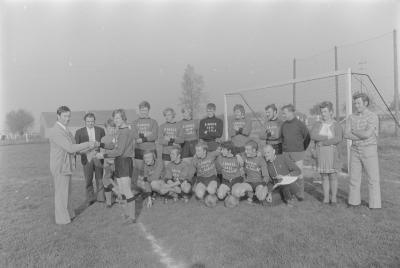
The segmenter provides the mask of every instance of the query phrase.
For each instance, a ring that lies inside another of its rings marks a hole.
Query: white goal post
[[[268,89],[284,86],[294,85],[311,81],[319,80],[333,77],[344,76],[346,77],[345,95],[346,113],[346,119],[352,112],[352,73],[350,67],[349,69],[334,71],[334,72],[319,74],[315,75],[306,77],[293,79],[285,81],[274,83],[259,87],[255,88],[245,89],[228,92],[224,94],[224,126],[225,140],[229,140],[228,127],[228,101],[226,97],[236,95],[240,97],[242,93],[269,90]],[[347,142],[347,151],[348,157],[350,152],[351,141],[349,139]],[[349,156],[347,160],[349,161]]]

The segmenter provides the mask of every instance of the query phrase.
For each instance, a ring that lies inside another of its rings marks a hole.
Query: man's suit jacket
[[[73,158],[76,148],[75,141],[73,135],[69,131],[64,129],[56,123],[50,131],[49,139],[50,141],[50,169],[53,176],[56,177],[60,175],[71,175],[75,167],[75,162]]]
[[[78,144],[89,141],[89,137],[86,126],[82,128],[77,130],[75,134],[75,140],[77,144]],[[102,137],[105,136],[105,132],[103,128],[96,126],[94,126],[95,132],[95,140],[99,142],[100,142]],[[86,165],[86,164],[88,161],[86,154],[81,154],[81,161],[82,165]]]

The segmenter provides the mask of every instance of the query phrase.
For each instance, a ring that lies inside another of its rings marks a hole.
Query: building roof
[[[42,112],[40,117],[41,125],[45,124],[44,125],[44,127],[48,128],[52,127],[55,123],[57,119],[57,114],[54,112]],[[85,115],[85,111],[72,111],[71,113],[71,117],[70,121],[69,126],[74,127],[82,126],[83,124],[83,116]]]
[[[103,126],[107,119],[112,117],[112,110],[93,110],[89,111],[72,111],[70,120],[69,127],[84,127],[83,117],[87,112],[91,112],[95,114],[96,120],[96,125]],[[44,127],[48,128],[53,126],[56,122],[57,116],[55,112],[41,112],[41,123]],[[138,115],[134,109],[126,109],[127,122],[130,123],[137,119]]]

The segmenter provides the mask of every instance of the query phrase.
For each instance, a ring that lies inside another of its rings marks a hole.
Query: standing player
[[[282,144],[281,131],[282,121],[278,118],[277,113],[277,108],[275,104],[271,104],[265,107],[265,108],[267,120],[265,124],[265,129],[264,131],[260,133],[260,139],[265,140],[266,144],[270,144],[275,150],[277,155],[278,154],[282,154]]]
[[[119,192],[117,183],[114,180],[115,166],[114,162],[114,158],[104,158],[103,170],[104,168],[103,181],[104,189],[106,201],[106,205],[109,209],[112,205],[112,193],[114,192],[117,196],[121,197]],[[117,141],[116,130],[116,126],[113,119],[108,119],[105,124],[106,134],[101,140],[101,144],[104,144],[104,148],[99,151],[102,153],[107,154],[107,149],[111,150],[115,148],[115,145]]]
[[[207,103],[207,117],[201,120],[199,126],[199,138],[206,143],[208,147],[208,151],[215,151],[219,147],[219,143],[223,133],[223,121],[215,116],[216,109],[216,105],[213,103]]]
[[[159,145],[161,146],[160,150],[162,155],[162,159],[164,162],[164,166],[167,166],[171,160],[170,155],[171,148],[175,145],[182,144],[183,142],[182,134],[182,130],[179,123],[175,122],[175,111],[171,108],[166,108],[163,112],[166,122],[159,127],[158,140]]]
[[[190,193],[193,174],[191,166],[186,162],[182,160],[181,155],[181,147],[175,146],[170,150],[170,154],[171,162],[166,166],[165,175],[165,180],[167,184],[170,188],[170,194],[174,196],[174,200],[177,200],[178,194],[182,194],[185,202],[189,201],[188,200],[188,194]]]
[[[252,128],[252,124],[250,119],[245,117],[245,110],[243,105],[237,104],[233,107],[235,118],[230,122],[229,126],[229,130],[230,136],[234,146],[234,150],[233,153],[236,154],[244,152],[244,147],[247,141],[249,141],[249,136],[251,132]]]
[[[208,152],[207,148],[207,144],[203,142],[199,142],[195,147],[196,153],[192,160],[192,164],[196,173],[194,192],[195,192],[197,198],[203,200],[207,192],[211,196],[215,197],[218,185],[217,171],[216,167],[215,162],[220,153],[217,151]]]
[[[221,143],[221,151],[222,155],[217,158],[218,165],[221,169],[222,178],[221,183],[217,191],[217,195],[220,200],[225,200],[225,205],[228,207],[233,207],[233,205],[229,204],[230,200],[234,198],[238,200],[234,203],[237,204],[240,197],[238,194],[238,190],[236,190],[241,183],[243,183],[242,171],[241,166],[238,160],[233,153],[234,146],[232,141],[226,141]],[[225,198],[232,193],[232,197],[225,199]]]
[[[182,114],[183,118],[180,122],[180,125],[182,129],[182,137],[184,141],[182,145],[182,159],[187,162],[190,163],[192,159],[195,154],[195,147],[198,142],[199,123],[197,119],[193,119],[192,110],[189,108],[183,108],[182,110]]]
[[[134,178],[136,179],[138,176],[143,174],[143,152],[146,150],[150,150],[155,152],[156,148],[155,142],[158,136],[158,126],[157,122],[153,119],[149,117],[150,105],[147,101],[142,101],[139,105],[139,118],[133,122],[133,128],[134,136],[136,140],[136,145],[134,153],[135,157],[135,174]]]
[[[115,158],[115,175],[120,192],[126,200],[127,204],[124,204],[125,215],[131,223],[136,223],[135,214],[135,198],[131,190],[131,179],[133,171],[132,154],[133,156],[134,141],[133,134],[126,123],[127,119],[124,109],[118,109],[112,112],[115,124],[118,128],[117,143],[114,149],[105,153],[98,153],[96,157],[100,159]]]
[[[265,161],[262,157],[258,156],[258,145],[255,141],[251,140],[246,143],[245,148],[245,152],[242,156],[244,164],[245,181],[239,185],[235,189],[234,187],[233,195],[240,197],[247,195],[249,204],[253,202],[254,193],[259,201],[265,201],[268,191],[267,183],[269,178],[268,173],[267,166]]]

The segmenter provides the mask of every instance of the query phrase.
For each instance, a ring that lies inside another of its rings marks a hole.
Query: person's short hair
[[[333,106],[332,102],[328,101],[323,101],[319,106],[320,109],[327,108],[328,108],[329,111],[333,111]]]
[[[206,107],[206,109],[211,109],[216,110],[216,105],[213,103],[208,103]]]
[[[124,109],[117,109],[112,112],[112,117],[115,117],[116,114],[120,114],[120,115],[122,119],[122,120],[126,122],[127,120],[126,114]]]
[[[277,108],[275,104],[270,104],[265,107],[265,111],[269,110],[267,109],[271,109],[276,112],[277,112]]]
[[[273,146],[270,144],[265,144],[263,147],[263,149],[270,148],[274,150],[275,150]]]
[[[143,151],[143,156],[147,155],[148,154],[152,154],[154,159],[155,159],[155,154],[154,150],[149,150],[147,149]]]
[[[107,119],[105,123],[104,122],[104,126],[107,128],[108,127],[116,127],[116,125],[113,119],[112,118],[108,118],[110,119]]]
[[[233,107],[233,111],[240,110],[242,114],[245,114],[245,110],[244,106],[240,104],[237,104]]]
[[[139,109],[146,108],[149,110],[150,110],[150,103],[146,101],[142,101],[139,105]]]
[[[57,115],[61,115],[62,113],[71,112],[70,108],[66,106],[61,106],[57,109],[56,113],[57,111]]]
[[[169,112],[170,111],[173,115],[174,118],[176,114],[173,108],[168,107],[164,109],[163,112],[163,116],[166,116],[167,112]]]
[[[202,150],[207,150],[208,148],[208,147],[207,143],[203,142],[204,141],[199,141],[195,146],[195,147],[200,148],[204,149]]]
[[[250,147],[256,150],[258,150],[258,146],[257,142],[254,141],[254,140],[250,140],[246,142],[245,146],[252,146]]]
[[[295,112],[295,108],[293,104],[286,104],[288,105],[284,105],[281,109],[283,110],[286,109],[291,112]]]
[[[172,148],[170,150],[170,151],[175,150],[177,150],[178,154],[180,155],[182,151],[181,147],[176,145],[172,146]]]
[[[193,117],[193,112],[191,108],[187,107],[183,107],[181,110],[181,113],[185,113],[183,112],[188,111],[191,117],[192,115]]]
[[[83,118],[85,122],[88,117],[90,118],[94,118],[92,119],[96,120],[94,113],[90,112],[87,112],[84,116]]]
[[[226,149],[232,153],[234,149],[234,145],[232,141],[228,140],[230,141],[225,141],[221,143],[221,148]]]
[[[357,99],[361,98],[363,102],[367,102],[368,104],[365,106],[369,106],[370,102],[370,100],[367,94],[362,92],[357,92],[359,93],[355,93],[353,96],[353,100],[355,101]]]

